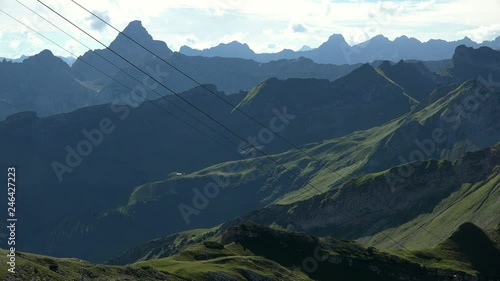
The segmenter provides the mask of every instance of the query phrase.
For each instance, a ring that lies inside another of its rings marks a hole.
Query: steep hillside
[[[492,80],[498,87],[500,79],[500,70],[497,68],[500,63],[500,51],[486,47],[475,49],[464,45],[460,45],[456,49],[452,59],[453,67],[447,71],[452,77],[460,81],[463,81],[467,79],[483,77],[483,79],[490,81]]]
[[[333,278],[343,280],[350,280],[354,277],[363,280],[444,280],[450,276],[457,276],[461,278],[470,278],[474,276],[479,276],[479,280],[498,277],[496,273],[488,275],[474,270],[474,260],[463,260],[464,254],[457,252],[449,252],[445,255],[440,246],[422,251],[412,251],[402,250],[395,255],[384,252],[372,247],[366,248],[353,241],[336,239],[332,237],[318,237],[304,233],[276,229],[255,224],[251,222],[246,222],[225,229],[221,228],[215,236],[207,232],[206,242],[192,241],[187,245],[179,248],[179,252],[158,260],[154,257],[138,264],[147,264],[156,265],[165,263],[177,269],[176,274],[180,274],[182,269],[189,266],[189,262],[202,263],[209,263],[223,257],[227,260],[241,256],[249,257],[258,256],[277,263],[298,273],[302,273],[313,280],[329,280]],[[150,252],[158,252],[162,248],[171,244],[166,242],[162,245],[159,239],[130,250],[120,257],[121,261],[136,264],[133,259],[127,259],[129,253]],[[477,251],[489,251],[488,257],[493,258],[491,245],[486,243],[476,246]],[[482,268],[490,271],[495,269],[495,259],[484,263]],[[468,232],[460,231],[462,236],[473,239],[479,237]],[[191,275],[204,270],[193,267]],[[488,237],[479,235],[483,241],[491,241]],[[175,234],[179,236],[188,236],[190,232]],[[448,240],[453,240],[457,234],[453,234]],[[169,266],[165,265],[163,269],[168,270]],[[478,233],[483,231],[476,227]]]
[[[400,248],[404,245],[411,248],[428,248],[441,242],[440,238],[449,236],[461,224],[470,221],[485,229],[496,227],[500,221],[498,214],[499,183],[500,143],[493,147],[485,150],[468,153],[458,160],[451,162],[444,160],[433,160],[412,163],[390,169],[379,173],[360,176],[344,184],[341,188],[289,205],[276,205],[248,213],[230,224],[248,220],[268,225],[275,224],[300,230],[325,235],[332,235],[354,239],[358,239],[364,244],[384,248]],[[390,184],[401,170],[409,171],[410,167],[413,171],[410,176],[392,187]]]
[[[57,258],[26,253],[17,252],[16,261],[16,274],[9,273],[6,269],[0,272],[0,279],[7,281],[43,280],[50,281],[85,280],[100,280],[104,281],[113,280],[133,280],[156,281],[164,280],[181,281],[188,280],[150,267],[132,266],[121,267],[113,266],[107,266],[98,264],[94,264],[75,258]],[[0,250],[0,255],[5,256],[9,253],[5,250]]]
[[[344,192],[339,187],[349,179],[367,173],[378,173],[377,182],[387,194],[379,196],[389,196],[392,189],[406,186],[414,180],[422,184],[418,178],[432,171],[435,183],[441,182],[442,177],[451,178],[455,175],[451,162],[431,162],[422,166],[408,164],[404,167],[394,168],[387,174],[389,168],[417,160],[422,161],[432,158],[458,159],[463,153],[494,145],[500,138],[494,120],[498,119],[498,92],[484,92],[487,87],[472,79],[422,110],[405,115],[383,125],[334,139],[309,144],[303,147],[309,155],[315,155],[316,161],[296,149],[271,156],[293,172],[288,171],[265,158],[241,160],[218,164],[192,173],[182,174],[170,174],[166,179],[140,185],[130,191],[128,201],[115,209],[101,212],[98,217],[83,217],[62,222],[51,235],[50,246],[67,250],[76,241],[111,240],[117,235],[124,237],[121,243],[108,243],[102,248],[102,259],[119,253],[127,248],[149,239],[193,228],[209,228],[249,211],[273,204],[288,204],[310,198],[327,190],[332,198]],[[378,232],[407,223],[447,197],[466,183],[474,184],[473,178],[463,181],[451,179],[444,182],[440,190],[422,189],[427,192],[406,193],[401,191],[405,199],[389,213],[380,210],[387,202],[375,202],[365,193],[346,193],[367,199],[366,204],[350,203],[356,212],[374,211],[376,215],[371,218],[376,221],[386,216],[379,224],[367,229],[351,220],[344,211],[336,214],[344,216],[339,222],[341,226],[343,220],[350,220],[349,226],[326,231],[346,237],[355,238],[374,235]],[[469,113],[458,126],[443,119],[443,112],[454,111],[454,105],[477,91],[491,96],[489,102]],[[283,99],[277,91],[265,91],[267,87],[283,84],[287,85],[294,81],[276,82],[250,93],[238,106],[259,109],[278,100]],[[257,212],[256,216],[266,218],[265,223],[272,224],[274,218],[281,220],[284,227],[290,222],[301,221],[288,213],[289,206],[276,206],[278,215],[266,215],[266,209]],[[299,229],[310,229],[318,227],[313,219],[303,218],[304,224],[299,224]],[[418,197],[431,198],[428,205],[419,207],[411,202]],[[206,186],[218,186],[216,193],[207,198],[203,193]],[[318,212],[318,219],[334,219],[335,215]],[[377,82],[379,75],[369,65],[363,70],[374,73],[373,77]],[[294,106],[294,97],[301,96],[291,91],[289,107]],[[349,85],[353,76],[349,75],[339,81]],[[391,215],[398,216],[399,211],[408,213],[392,222]],[[355,86],[361,89],[372,83],[368,80]],[[443,130],[446,134],[436,136],[435,129]],[[291,132],[301,132],[290,123]],[[452,225],[444,230],[446,234],[457,225]],[[311,206],[322,205],[314,200]],[[329,81],[319,81],[324,85],[329,85]],[[357,206],[363,206],[364,210],[356,210]],[[124,236],[122,229],[129,229]],[[308,210],[300,214],[316,212]],[[352,91],[361,95],[363,91]],[[429,151],[433,145],[435,151]],[[463,143],[474,143],[468,146]]]
[[[86,81],[91,81],[102,77],[103,75],[82,61],[82,59],[105,73],[112,74],[119,71],[108,62],[101,57],[103,57],[115,64],[121,68],[130,66],[113,52],[106,48],[92,51],[88,51],[74,62],[72,69],[79,79]],[[141,21],[131,21],[123,31],[123,33],[165,59],[173,53],[163,41],[154,40],[142,25]],[[128,39],[128,38],[120,33],[108,47],[121,56],[135,64],[143,64],[143,62],[154,59],[154,56]],[[158,59],[156,63],[161,62]]]
[[[186,91],[198,85],[175,70],[121,34],[111,42],[109,48],[90,51],[79,57],[71,67],[60,59],[54,56],[47,50],[35,56],[23,58],[22,63],[13,63],[6,60],[0,63],[0,73],[2,77],[2,84],[0,88],[0,121],[12,114],[24,111],[36,111],[40,117],[67,112],[87,106],[111,103],[123,103],[135,106],[143,102],[131,89],[151,100],[171,93],[161,86],[153,82],[145,75],[113,53],[110,48],[151,76],[176,92]],[[188,57],[179,53],[173,53],[164,42],[153,39],[140,21],[133,21],[122,32],[127,35],[203,84],[215,84],[227,94],[233,94],[248,90],[264,80],[273,77],[284,79],[291,78],[314,78],[334,80],[349,73],[361,65],[330,65],[314,63],[311,59],[299,58],[291,60],[281,60],[262,64],[251,60],[222,58]],[[111,64],[116,65],[120,70]]]
[[[458,276],[465,279],[476,278],[477,272],[463,272],[463,267],[435,264],[423,267],[417,256],[402,257],[385,253],[373,248],[366,248],[352,241],[340,240],[330,237],[321,238],[306,234],[274,229],[249,222],[226,229],[219,238],[193,242],[177,253],[164,258],[153,258],[123,266],[112,266],[98,265],[75,259],[59,259],[22,253],[18,253],[18,272],[15,276],[2,272],[4,280],[24,280],[35,277],[45,280],[70,280],[80,278],[95,280],[176,280],[192,280],[209,281],[226,280],[230,281],[247,280],[253,281],[304,280],[354,280],[420,280],[442,280],[451,276]],[[465,235],[469,238],[470,231],[459,230],[460,234],[452,236],[449,240],[454,241],[456,237]],[[441,255],[445,250],[437,249],[428,251],[427,255]],[[493,262],[483,264],[483,268],[491,271]],[[474,263],[470,260],[461,263],[466,269]],[[488,280],[482,277],[498,277],[481,273],[478,280]],[[486,245],[481,245],[475,249],[487,249]],[[480,235],[483,241],[488,241],[487,236]],[[178,236],[189,236],[189,232]],[[451,245],[463,245],[460,242]],[[168,246],[166,240],[163,246]],[[419,252],[418,256],[425,256]]]
[[[388,235],[411,247],[424,248],[439,243],[461,224],[465,222],[471,222],[487,230],[494,228],[498,224],[500,219],[497,211],[499,206],[498,198],[500,197],[500,171],[498,165],[490,174],[481,181],[470,183],[464,183],[447,197],[442,199],[430,212],[421,214],[409,222],[388,229],[371,237],[365,237],[360,240],[364,243],[384,248],[393,248],[398,246],[384,238]],[[433,231],[425,231],[426,228]]]
[[[248,112],[253,112],[262,120],[266,120],[272,110],[282,104],[286,105],[288,111],[295,112],[299,116],[308,116],[306,122],[294,122],[289,126],[297,133],[301,135],[319,135],[318,139],[328,139],[345,135],[356,130],[364,130],[391,120],[408,112],[417,104],[402,88],[378,72],[372,66],[365,64],[347,75],[332,82],[324,80],[316,80],[290,79],[283,81],[275,79],[268,79],[250,91],[238,106],[239,109]],[[292,139],[297,137],[289,135]],[[313,138],[306,141],[314,141]]]
[[[443,158],[452,160],[456,159],[466,152],[483,148],[496,144],[500,138],[500,124],[494,120],[500,120],[500,87],[473,79],[466,82],[446,94],[435,102],[421,110],[410,115],[405,119],[404,124],[380,142],[376,153],[371,157],[366,166],[367,171],[379,171],[403,163],[431,158],[439,159]],[[449,89],[443,88],[444,92]]]

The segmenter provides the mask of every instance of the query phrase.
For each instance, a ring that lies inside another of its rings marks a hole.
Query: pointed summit
[[[233,41],[228,43],[221,43],[218,45],[207,49],[199,50],[193,49],[187,46],[182,46],[179,52],[186,55],[191,56],[219,57],[232,58],[255,59],[256,53],[245,43],[241,43],[237,41]]]
[[[319,48],[326,47],[337,46],[345,44],[347,44],[347,41],[346,43],[345,39],[342,34],[334,34],[330,36],[326,42],[322,44]]]
[[[481,76],[486,79],[491,76],[492,81],[500,81],[500,71],[497,66],[500,62],[500,52],[487,47],[481,47],[476,49],[463,45],[456,47],[452,60],[453,62],[453,68],[448,71],[453,74],[454,77],[462,81],[473,78],[477,78]]]
[[[172,53],[165,42],[154,40],[153,38],[139,20],[134,20],[128,24],[126,28],[121,32],[153,52],[161,56],[164,56]],[[115,40],[111,43],[109,47],[114,50],[120,53],[120,51],[127,53],[130,53],[134,48],[136,52],[140,52],[144,51],[143,49],[131,40],[125,36],[119,34]],[[142,49],[142,51],[138,50]]]
[[[333,34],[329,37],[328,41],[330,42],[334,41],[332,42],[345,42],[345,39],[342,34]]]
[[[111,50],[117,53],[135,65],[140,65],[148,62],[156,58],[151,52],[160,57],[165,59],[174,53],[168,47],[166,43],[162,41],[154,40],[153,38],[142,25],[141,21],[136,20],[129,23],[127,27],[120,33],[110,45],[108,49],[89,51],[82,56],[83,60],[90,63],[102,71],[109,73],[113,73],[118,70],[101,58],[103,57],[111,61],[120,68],[128,67],[130,65],[112,53]],[[78,77],[84,80],[94,80],[103,76],[102,74],[86,64],[79,57],[72,66],[72,68]]]
[[[377,72],[377,70],[373,68],[369,63],[365,63],[347,75],[338,79],[333,83],[339,82],[352,85],[350,86],[361,86],[361,84],[372,83],[376,80],[380,79],[385,80],[385,78]]]
[[[147,31],[142,24],[143,23],[139,20],[135,20],[131,22],[127,25],[127,26],[123,31],[123,33],[135,39],[135,40],[145,42],[153,40],[152,36]]]

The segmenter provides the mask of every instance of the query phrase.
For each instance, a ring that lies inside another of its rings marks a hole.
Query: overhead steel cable
[[[215,132],[222,137],[228,140],[234,144],[227,136],[223,135],[218,131],[212,128],[206,124],[201,120],[195,116],[173,102],[168,100],[166,96],[160,94],[154,89],[150,86],[145,84],[144,82],[139,80],[138,78],[121,68],[104,56],[97,52],[94,52],[94,54],[101,58],[114,67],[125,74],[129,77],[136,81],[158,95],[162,99],[163,99],[192,118],[196,120],[207,127]],[[92,49],[74,36],[70,34],[44,17],[32,9],[28,7],[18,0],[15,1],[38,16],[48,23],[62,32],[92,52]],[[147,97],[140,96],[147,100]],[[117,79],[112,79],[115,81]],[[109,75],[105,75],[109,77]]]
[[[135,68],[147,76],[184,101],[201,113],[205,115],[210,119],[215,122],[220,126],[224,128],[250,146],[261,153],[266,157],[271,160],[279,166],[280,166],[293,175],[298,179],[299,179],[309,186],[321,193],[321,190],[320,190],[308,181],[304,180],[301,176],[297,174],[292,171],[263,151],[257,147],[249,143],[240,136],[220,122],[209,115],[191,103],[180,96],[168,87],[153,77],[148,74],[137,66],[119,54],[115,51],[105,45],[99,40],[81,28],[41,1],[37,0],[39,2],[47,8],[66,21],[87,35],[122,59]],[[410,250],[384,233],[381,234],[403,248],[412,253]],[[343,206],[339,205],[341,208],[357,217],[353,212],[347,209]],[[203,87],[203,85],[199,84],[200,85]]]
[[[210,93],[215,96],[220,100],[229,105],[232,109],[237,111],[244,115],[263,128],[268,129],[267,126],[252,116],[231,103],[222,97],[218,95],[195,79],[177,67],[172,64],[149,49],[126,34],[119,30],[101,17],[96,14],[75,1],[71,0],[72,2],[116,31],[121,35],[124,36],[139,46],[146,51],[174,69],[198,85],[202,87]],[[291,146],[310,158],[318,162],[322,162],[314,156],[309,153],[278,133],[273,131],[276,136],[287,143]],[[337,171],[334,170],[325,164],[325,167],[329,170],[334,173],[345,181],[349,180]]]
[[[254,145],[250,143],[238,134],[219,121],[214,118],[198,107],[177,93],[160,81],[150,75],[129,60],[124,57],[112,49],[107,46],[98,39],[93,36],[83,29],[68,19],[40,0],[36,0],[57,15],[91,38],[116,55],[133,67],[172,93],[189,105],[223,128],[246,144],[262,154],[263,155],[271,160],[279,166],[283,167],[286,171],[303,181],[307,185],[308,185],[322,194],[321,190],[316,187],[309,182],[304,179],[299,175],[286,167],[261,149]]]

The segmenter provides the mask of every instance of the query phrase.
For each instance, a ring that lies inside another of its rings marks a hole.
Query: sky
[[[103,17],[120,30],[124,29],[131,20],[140,20],[154,39],[165,41],[174,52],[184,45],[199,49],[207,48],[236,40],[247,44],[256,52],[276,52],[285,48],[297,50],[306,45],[314,48],[325,42],[331,34],[342,34],[350,45],[361,43],[381,33],[392,40],[404,34],[426,42],[430,39],[459,40],[466,36],[477,42],[493,39],[500,35],[500,0],[411,0],[395,1],[353,0],[334,1],[329,0],[141,0],[74,0],[83,6]],[[16,58],[22,55],[32,55],[49,48],[54,54],[67,57],[72,55],[41,37],[4,14],[0,12],[0,57]],[[0,9],[61,45],[77,56],[89,50],[24,7],[15,0],[0,0]],[[69,0],[40,0],[84,29],[107,45],[117,36],[117,32],[107,26]],[[18,0],[73,36],[92,49],[104,48],[93,40],[35,0]]]

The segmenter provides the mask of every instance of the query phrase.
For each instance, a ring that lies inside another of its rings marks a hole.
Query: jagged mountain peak
[[[153,38],[142,24],[142,22],[138,20],[134,20],[128,24],[126,28],[122,32],[122,33],[142,44],[150,44],[154,42]],[[124,45],[136,45],[127,38],[119,34],[115,40],[110,44],[110,48],[124,47]],[[162,43],[166,45],[163,41]]]
[[[25,61],[38,60],[44,60],[49,59],[56,58],[52,52],[50,50],[46,49],[44,50],[43,50],[39,53],[33,56],[25,58]]]
[[[25,58],[23,62],[23,63],[29,65],[35,65],[39,67],[47,67],[65,69],[69,68],[69,66],[60,58],[54,55],[50,50],[46,49],[33,56]]]
[[[82,56],[78,58],[72,66],[72,68],[79,78],[83,80],[95,80],[103,75],[82,61],[91,63],[95,67],[107,73],[114,73],[118,70],[101,58],[103,57],[112,62],[119,67],[129,67],[129,64],[111,53],[110,49],[136,65],[140,65],[156,57],[149,52],[151,52],[160,57],[165,58],[169,57],[173,53],[164,41],[154,40],[139,20],[136,20],[129,23],[125,29],[113,40],[107,49],[101,50],[88,51]]]
[[[497,66],[500,62],[500,52],[488,47],[482,47],[475,49],[471,47],[468,47],[462,44],[456,47],[455,52],[452,59],[453,63],[453,68],[448,70],[456,79],[465,80],[482,76],[485,80],[489,77],[495,81],[500,81],[500,72]]]
[[[500,251],[496,246],[494,241],[487,235],[483,229],[470,222],[465,222],[459,226],[457,230],[447,239],[440,243],[436,248],[449,254],[453,252],[453,255],[469,262],[475,270],[485,276],[498,276],[499,272],[495,267],[500,263]]]
[[[239,42],[240,41],[234,40],[233,41],[226,43],[220,43],[219,45],[235,46],[241,46],[248,47],[248,44]]]
[[[348,45],[343,35],[341,34],[332,34],[328,39],[328,40],[319,46],[318,49],[326,48],[339,47],[342,45]]]
[[[152,40],[152,37],[145,28],[140,20],[133,20],[135,21],[131,21],[123,31],[123,33],[128,35],[136,37],[138,39],[143,39]]]
[[[375,36],[370,39],[369,41],[387,42],[391,41],[388,38],[381,34],[379,34]]]
[[[345,41],[345,39],[343,35],[341,34],[332,34],[327,41],[334,42],[341,42]]]

